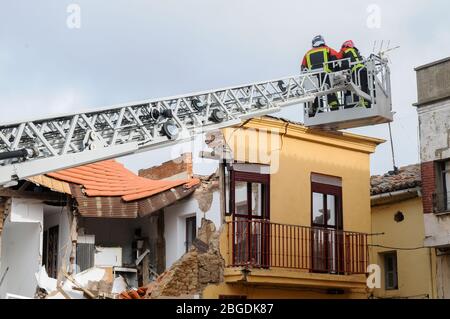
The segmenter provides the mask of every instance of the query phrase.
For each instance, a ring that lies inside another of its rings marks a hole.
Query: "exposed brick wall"
[[[433,213],[433,195],[436,191],[435,170],[435,164],[432,160],[431,162],[426,162],[421,164],[422,189],[422,194],[423,210],[425,214]]]
[[[152,167],[147,169],[143,169],[139,171],[139,176],[155,180],[167,179],[174,176],[184,173],[186,173],[187,177],[192,177],[192,153],[184,153],[181,157],[164,163],[159,166]]]

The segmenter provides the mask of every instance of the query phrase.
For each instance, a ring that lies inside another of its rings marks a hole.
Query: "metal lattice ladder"
[[[382,94],[374,91],[369,97],[353,83],[350,69],[326,74],[322,69],[285,78],[159,99],[128,103],[89,111],[13,123],[0,124],[0,185],[28,177],[134,153],[163,147],[191,139],[197,134],[216,129],[237,125],[245,120],[277,112],[283,107],[296,104],[305,104],[306,114],[309,106],[316,99],[329,94],[349,90],[370,100],[376,109],[379,104],[378,99]],[[389,77],[387,62],[373,55],[365,63],[368,69]],[[323,116],[331,113],[324,110],[313,117],[305,116],[305,126],[324,126]],[[386,91],[389,107],[390,112],[390,91]],[[324,77],[328,78],[326,82],[317,80]],[[387,116],[384,121],[393,120]],[[386,100],[381,105],[386,108]],[[344,124],[345,120],[340,119],[340,123]],[[331,112],[336,115],[341,112]]]

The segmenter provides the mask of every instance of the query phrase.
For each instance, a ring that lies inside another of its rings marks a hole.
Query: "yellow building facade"
[[[372,290],[371,296],[378,298],[392,298],[421,299],[436,298],[435,249],[423,247],[425,235],[422,200],[420,189],[420,165],[412,165],[401,169],[395,174],[387,174],[383,176],[373,176],[372,181],[372,233],[374,234],[370,251],[370,263],[380,265],[381,274],[380,287]]]
[[[232,155],[226,180],[228,184],[224,222],[221,232],[220,251],[225,261],[224,282],[218,285],[209,285],[203,292],[204,298],[367,298],[366,272],[369,261],[369,245],[371,228],[370,209],[370,155],[383,140],[348,133],[315,131],[298,124],[270,117],[251,120],[241,127],[225,129],[223,133]]]

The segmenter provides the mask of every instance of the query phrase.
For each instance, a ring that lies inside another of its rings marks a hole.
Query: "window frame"
[[[323,184],[311,181],[311,219],[311,226],[314,227],[325,228],[339,230],[343,230],[343,202],[342,187],[338,186]],[[325,224],[318,224],[314,222],[314,193],[318,193],[324,195],[335,196],[335,225],[328,225],[328,209],[327,196],[323,197],[324,216]]]
[[[311,252],[311,268],[310,272],[317,273],[330,273],[333,269],[335,274],[343,274],[345,263],[343,256],[344,246],[344,242],[341,231],[343,231],[343,203],[342,178],[315,173],[311,173],[311,197],[310,216],[312,231],[311,236],[316,233],[320,236],[322,230],[325,238],[320,245],[320,240],[317,241],[311,240],[310,246]],[[314,222],[314,193],[323,194],[324,224],[319,224]],[[328,225],[328,196],[335,196],[335,225]],[[333,254],[334,251],[336,258],[331,258],[330,253]],[[319,260],[325,256],[325,261]],[[328,179],[330,184],[325,184]],[[334,250],[329,250],[331,246]]]
[[[435,161],[435,172],[436,176],[435,181],[435,191],[433,196],[435,196],[433,205],[435,209],[433,209],[435,213],[441,213],[450,212],[450,202],[449,204],[450,189],[447,188],[447,178],[450,178],[450,169],[446,168],[447,163],[450,163],[450,159],[443,159],[445,160]]]
[[[234,170],[230,170],[230,214],[235,218],[244,218],[253,219],[270,220],[270,175],[256,173],[244,172]],[[261,197],[261,208],[265,207],[262,212],[261,216],[252,215],[251,211],[252,211],[251,206],[246,215],[236,213],[235,193],[236,189],[236,184],[239,182],[247,182],[247,204],[252,202],[252,191],[251,184],[261,184],[261,188],[262,192]]]
[[[450,181],[447,181],[447,178],[450,178],[450,168],[447,169],[447,165],[448,163],[450,167],[450,159],[441,162],[440,172],[441,176],[441,185],[443,193],[443,204],[442,202],[445,211],[450,211],[450,207],[448,199],[450,189],[447,189],[447,185]]]
[[[394,291],[399,289],[398,265],[398,260],[397,251],[388,251],[390,252],[385,252],[381,253],[383,258],[383,265],[384,285],[384,289],[387,291]],[[393,257],[393,265],[394,269],[390,271],[387,270],[388,257]],[[392,271],[394,275],[393,280],[394,278],[394,284],[393,286],[389,285],[388,284],[389,277],[387,272],[391,273]]]

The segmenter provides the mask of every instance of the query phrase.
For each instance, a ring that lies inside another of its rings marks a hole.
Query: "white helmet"
[[[312,41],[312,46],[316,48],[317,47],[319,47],[325,45],[325,40],[323,36],[322,35],[318,35],[314,37]]]

